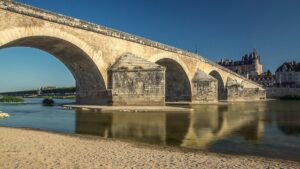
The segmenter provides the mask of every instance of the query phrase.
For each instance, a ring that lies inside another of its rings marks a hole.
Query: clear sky
[[[294,0],[185,0],[76,0],[18,0],[18,1],[38,7],[99,24],[144,37],[190,51],[198,50],[198,53],[207,58],[216,61],[222,58],[239,59],[243,55],[250,52],[255,48],[261,56],[264,66],[264,70],[271,69],[273,72],[282,62],[293,60],[300,61],[300,0]],[[66,67],[53,57],[36,49],[10,48],[10,49],[0,49],[0,91],[14,90],[35,88],[46,85],[69,86],[75,84],[73,77]]]

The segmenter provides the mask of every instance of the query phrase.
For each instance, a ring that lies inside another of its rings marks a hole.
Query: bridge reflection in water
[[[183,147],[191,149],[200,149],[212,152],[225,153],[244,155],[256,155],[268,157],[300,161],[300,116],[299,101],[276,101],[244,103],[237,103],[226,105],[203,105],[193,106],[194,112],[171,113],[159,112],[117,112],[105,113],[89,111],[82,111],[66,110],[56,106],[50,108],[42,107],[39,103],[43,100],[27,100],[28,104],[14,105],[0,104],[0,109],[11,114],[10,118],[4,120],[0,120],[0,126],[22,127],[53,131],[94,135],[109,138],[117,138],[139,142],[161,145],[169,145],[177,147]]]
[[[104,137],[125,139],[154,144],[178,146],[183,147],[197,149],[206,149],[217,141],[233,135],[238,135],[252,143],[258,143],[262,137],[264,132],[264,125],[261,119],[263,114],[265,105],[261,104],[257,104],[249,107],[249,105],[245,103],[239,103],[241,104],[229,105],[228,106],[208,105],[194,106],[195,111],[191,112],[176,113],[156,112],[117,112],[105,113],[82,110],[76,110],[76,133],[96,135]]]

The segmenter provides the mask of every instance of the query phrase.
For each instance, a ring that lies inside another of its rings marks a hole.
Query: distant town
[[[263,66],[261,62],[261,57],[254,48],[252,52],[241,57],[241,60],[235,61],[227,59],[222,59],[216,63],[231,70],[232,71],[237,73],[247,78],[260,84],[266,88],[267,92],[267,97],[272,98],[282,97],[287,96],[291,96],[300,97],[300,63],[295,61],[289,61],[282,63],[276,70],[274,74],[269,70],[263,72]]]

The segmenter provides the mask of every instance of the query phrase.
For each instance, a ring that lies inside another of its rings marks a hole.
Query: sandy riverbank
[[[166,147],[162,147],[140,144],[126,142],[89,136],[71,135],[59,134],[40,131],[0,127],[0,169],[20,168],[24,169],[29,168],[114,168],[223,168],[221,169],[230,168],[300,168],[300,163],[294,162],[269,159],[257,157],[224,155],[212,153],[196,152],[188,152],[181,149]]]

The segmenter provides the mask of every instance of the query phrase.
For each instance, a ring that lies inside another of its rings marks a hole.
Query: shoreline
[[[266,168],[270,167],[279,168],[300,168],[299,162],[261,157],[242,155],[232,155],[201,151],[192,151],[181,148],[167,146],[151,145],[143,143],[135,143],[127,141],[107,138],[100,138],[95,136],[74,134],[57,133],[39,130],[34,130],[26,128],[20,128],[0,127],[0,153],[0,168],[37,168],[252,168]]]

